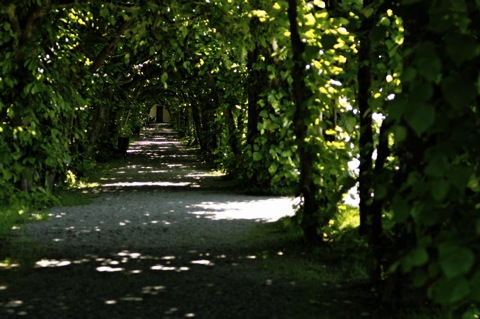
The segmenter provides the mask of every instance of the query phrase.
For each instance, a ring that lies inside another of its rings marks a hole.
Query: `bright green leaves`
[[[163,73],[161,77],[161,81],[165,89],[168,87],[167,81],[168,79],[168,73],[164,72],[166,73]]]
[[[276,163],[272,163],[268,168],[269,173],[272,175],[273,175],[277,172],[277,168],[278,168]]]
[[[253,160],[256,161],[260,161],[263,157],[261,153],[257,151],[253,152]]]

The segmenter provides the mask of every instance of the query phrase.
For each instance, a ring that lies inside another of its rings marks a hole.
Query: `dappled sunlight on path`
[[[199,159],[197,150],[185,147],[167,126],[158,125],[143,132],[141,138],[132,144],[126,158],[104,168],[96,179],[97,185],[85,190],[96,195],[90,205],[71,207],[55,207],[48,212],[51,218],[48,222],[30,224],[14,232],[10,249],[12,253],[10,261],[0,265],[0,318],[220,318],[281,318],[289,299],[300,287],[261,268],[262,251],[272,244],[272,239],[256,235],[256,226],[293,214],[293,199],[285,197],[248,196]]]
[[[185,146],[178,138],[176,133],[166,124],[154,124],[143,131],[137,141],[132,142],[127,153],[127,158],[117,161],[114,167],[109,169],[106,175],[95,181],[101,185],[97,188],[95,192],[152,190],[156,189],[175,188],[187,189],[192,188],[211,188],[227,190],[232,184],[223,179],[223,175],[202,161],[197,149]]]

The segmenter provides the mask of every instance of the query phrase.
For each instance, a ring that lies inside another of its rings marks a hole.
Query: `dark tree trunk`
[[[258,135],[259,111],[258,102],[260,98],[259,96],[261,92],[261,86],[259,86],[259,72],[253,69],[256,60],[258,56],[259,52],[258,46],[256,46],[254,50],[248,53],[248,57],[247,66],[249,74],[248,75],[248,83],[249,83],[247,91],[248,96],[248,100],[247,113],[248,113],[247,132],[246,140],[248,145],[253,145],[255,139]]]
[[[381,175],[389,152],[388,145],[388,137],[385,123],[383,123],[381,128],[377,153],[377,158],[375,162],[375,169],[372,157],[375,150],[373,135],[372,120],[373,111],[369,104],[369,100],[371,96],[371,84],[372,80],[371,75],[371,48],[370,31],[373,26],[373,15],[363,20],[359,34],[360,44],[358,59],[358,96],[360,123],[360,136],[359,147],[360,151],[359,184],[360,206],[359,204],[360,216],[360,235],[366,236],[372,255],[370,269],[370,279],[375,282],[381,279],[381,266],[382,250],[381,235],[383,231],[382,224],[382,217],[383,201],[377,198],[377,194],[372,194],[375,189],[375,183],[374,178]],[[372,1],[364,1],[364,6],[368,6]]]
[[[293,84],[293,98],[295,103],[294,124],[294,129],[298,146],[298,151],[300,162],[300,193],[303,198],[303,214],[301,218],[301,226],[303,230],[305,241],[310,244],[321,242],[321,238],[318,233],[318,219],[319,205],[316,196],[318,190],[314,182],[313,175],[314,154],[310,151],[306,141],[308,127],[306,122],[310,117],[310,112],[307,105],[307,101],[309,96],[305,83],[305,62],[303,58],[303,54],[305,50],[305,45],[301,40],[297,24],[297,4],[296,0],[288,0],[288,16],[290,24],[291,41],[293,54],[293,61],[294,65],[292,70]]]
[[[236,156],[239,156],[241,152],[240,151],[240,144],[239,131],[235,124],[234,116],[232,110],[235,106],[234,101],[229,102],[229,107],[226,111],[225,109],[224,117],[225,115],[225,120],[228,130],[228,142],[233,154]]]
[[[204,129],[203,125],[201,108],[199,104],[195,101],[194,100],[191,104],[192,115],[194,127],[195,136],[202,152],[206,150],[206,142],[204,136]]]
[[[359,37],[360,43],[358,58],[358,99],[360,122],[360,139],[359,143],[360,153],[359,181],[360,209],[360,235],[367,235],[370,231],[369,211],[371,204],[372,183],[371,179],[373,166],[372,156],[374,151],[372,124],[372,111],[369,104],[369,100],[371,93],[371,82],[370,45],[369,32],[371,23],[370,19],[365,19],[362,24]],[[367,6],[369,1],[364,1],[364,5]]]
[[[116,35],[111,40],[102,50],[95,59],[93,63],[90,68],[90,72],[95,73],[105,61],[113,52],[117,47],[120,40],[124,34],[130,27],[133,23],[133,19],[124,22],[119,28]],[[96,114],[91,126],[90,142],[93,146],[97,142],[102,135],[104,129],[108,122],[109,118],[109,105],[106,103],[97,105]]]

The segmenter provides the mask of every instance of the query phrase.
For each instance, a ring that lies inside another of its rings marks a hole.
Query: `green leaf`
[[[407,130],[404,126],[398,125],[394,127],[394,134],[395,140],[398,144],[399,143],[406,139],[408,135],[408,131]]]
[[[274,163],[273,163],[269,166],[268,170],[271,175],[275,174],[277,170],[277,165]]]
[[[472,300],[473,298],[476,302],[480,302],[480,271],[477,271],[475,275],[472,278],[470,282],[471,294]]]
[[[445,155],[441,154],[439,155],[433,156],[429,161],[425,169],[425,174],[432,177],[443,177],[447,169],[449,164],[448,159]]]
[[[431,41],[427,41],[420,44],[417,49],[416,56],[416,64],[419,75],[420,75],[429,81],[435,81],[440,74],[442,67],[442,63],[436,52],[435,44]]]
[[[427,282],[428,278],[427,274],[423,271],[422,270],[418,270],[417,272],[416,270],[412,279],[413,285],[415,287],[420,287],[424,285]]]
[[[166,89],[167,87],[168,73],[164,72],[161,77],[161,81]]]
[[[399,223],[405,222],[409,215],[409,207],[406,201],[402,196],[397,194],[394,198],[392,204],[392,208],[394,213],[394,217],[396,222]]]
[[[109,12],[108,8],[104,5],[102,5],[102,8],[100,10],[100,16],[104,18],[109,16]]]
[[[260,117],[263,118],[267,118],[269,114],[267,110],[262,110],[259,114]]]
[[[430,293],[433,299],[437,302],[443,304],[451,304],[456,302],[460,300],[468,295],[470,291],[469,282],[463,277],[458,278],[450,279],[443,278],[438,281],[432,288]]]
[[[403,72],[401,78],[402,78],[402,82],[409,82],[413,80],[416,76],[417,75],[417,71],[416,69],[412,67],[407,67]]]
[[[418,225],[422,225],[427,227],[431,227],[441,222],[442,220],[442,216],[441,212],[435,210],[434,204],[430,201],[424,204],[420,202],[415,204],[412,209],[410,213],[414,218]],[[415,190],[412,191],[415,193]],[[426,185],[426,183],[422,183]]]
[[[465,247],[460,246],[452,243],[445,243],[438,246],[439,258],[440,267],[445,275],[448,279],[454,278],[466,274],[470,270],[473,265],[475,261],[475,256],[471,250]]]
[[[421,266],[427,263],[429,256],[427,252],[424,248],[416,247],[416,248],[412,250],[409,254],[406,259],[406,263],[407,268],[416,267]]]
[[[13,176],[10,171],[9,171],[5,169],[2,170],[3,175],[3,179],[6,181],[9,181]]]
[[[476,92],[475,87],[473,82],[456,76],[450,76],[442,81],[442,91],[446,101],[454,108],[458,109],[462,109],[469,106],[474,100],[476,96]]]
[[[444,199],[448,192],[450,185],[450,183],[446,180],[442,179],[440,180],[434,181],[432,187],[432,195],[435,200],[439,202],[440,202]]]
[[[13,88],[15,85],[15,81],[8,77],[7,77],[3,79],[5,83],[6,83],[8,87]]]
[[[464,191],[468,184],[473,173],[471,169],[467,167],[458,165],[456,166],[450,167],[450,169],[448,173],[448,177],[452,185],[454,186],[462,192]]]
[[[480,73],[477,79],[476,84],[477,94],[480,95]]]
[[[425,132],[434,124],[436,114],[434,106],[424,103],[416,103],[410,106],[411,108],[407,114],[405,118],[407,122],[413,130],[418,136],[422,135]]]
[[[321,39],[320,41],[322,45],[323,50],[328,50],[333,48],[333,47],[337,42],[337,38],[335,35],[331,34],[324,34]]]
[[[388,192],[387,187],[383,184],[379,184],[375,187],[375,191],[374,194],[375,198],[379,200],[383,199],[387,196]]]
[[[367,19],[375,13],[375,10],[372,5],[369,5],[362,8],[361,12]]]
[[[393,101],[387,104],[387,109],[389,116],[392,120],[400,120],[403,115],[405,114],[408,103],[406,99],[402,97],[398,97],[400,98],[397,98]]]
[[[313,59],[316,59],[319,55],[319,51],[320,51],[318,46],[315,46],[307,45],[305,48],[304,56],[307,61],[309,61]]]
[[[451,59],[458,65],[471,58],[476,54],[477,46],[477,42],[472,36],[455,33],[448,36],[446,40],[446,46],[445,48]]]
[[[254,161],[260,161],[262,158],[262,154],[258,152],[254,151],[256,152],[253,152],[253,157]]]
[[[458,12],[466,12],[468,9],[468,7],[465,1],[466,0],[451,0],[450,3],[450,4],[452,7],[453,11]]]
[[[377,25],[375,26],[374,26],[370,33],[370,38],[372,42],[376,43],[385,39],[387,31],[388,30],[386,26],[382,25]]]
[[[414,101],[415,102],[425,102],[432,98],[434,91],[434,89],[432,83],[424,80],[416,80],[411,83],[410,87],[410,91],[408,95],[408,98],[410,102]]]

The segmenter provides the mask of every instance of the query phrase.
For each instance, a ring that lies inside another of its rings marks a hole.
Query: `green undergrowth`
[[[256,242],[263,242],[262,246],[257,246],[260,266],[275,278],[277,276],[290,283],[292,292],[287,306],[289,318],[303,319],[323,318],[327,319],[358,318],[428,319],[451,319],[447,312],[433,305],[423,303],[413,304],[404,304],[400,301],[392,303],[384,301],[381,289],[370,284],[367,269],[368,260],[367,248],[363,241],[358,235],[358,229],[354,226],[357,219],[353,216],[359,212],[355,210],[347,210],[336,220],[331,222],[332,229],[336,230],[325,235],[325,242],[321,245],[314,247],[308,247],[303,244],[302,231],[293,218],[283,218],[276,222],[259,225],[251,234],[251,238]]]
[[[16,195],[7,202],[0,205],[0,238],[6,238],[11,229],[23,224],[31,222],[42,221],[48,219],[48,215],[47,211],[50,207],[57,206],[72,206],[85,205],[91,203],[91,195],[72,189],[70,190],[64,190],[53,195],[42,191],[41,196],[35,193],[31,194],[24,194]]]
[[[81,190],[77,189],[67,189],[69,190],[65,190],[58,193],[58,197],[60,202],[60,206],[76,206],[87,205],[91,203],[92,199],[92,195]]]
[[[5,239],[13,228],[18,227],[19,225],[31,222],[44,220],[48,218],[46,211],[47,208],[60,203],[56,197],[43,189],[33,189],[30,193],[16,192],[10,192],[7,199],[0,204],[0,238]]]
[[[48,210],[54,206],[72,206],[85,205],[91,203],[91,195],[83,193],[79,190],[66,188],[51,194],[42,189],[35,189],[30,194],[22,193],[12,193],[8,200],[0,204],[0,264],[3,267],[15,267],[19,265],[28,267],[42,253],[40,248],[30,242],[23,242],[18,236],[22,231],[22,225],[33,222],[41,222],[49,219]]]
[[[28,206],[21,203],[17,203],[10,205],[4,205],[0,206],[0,240],[4,240],[12,229],[26,223],[30,222],[43,220],[47,218],[46,214],[43,212],[30,209]]]

